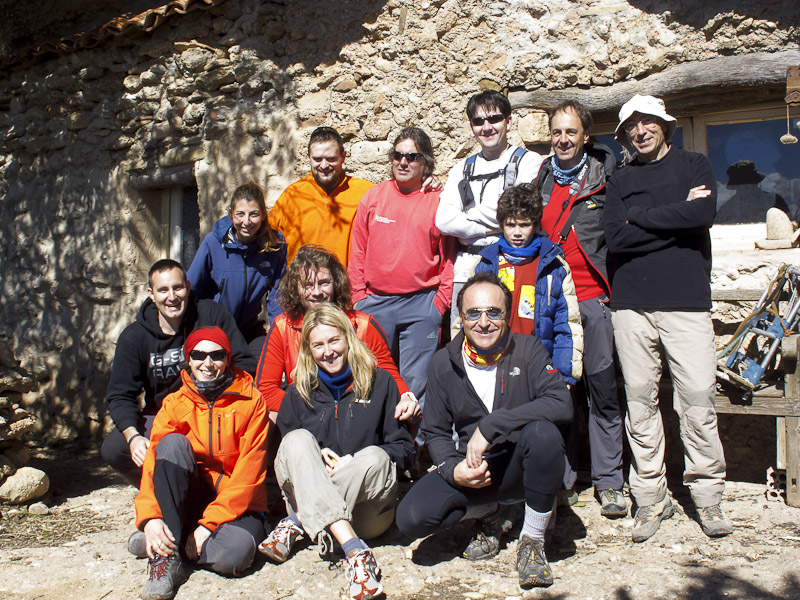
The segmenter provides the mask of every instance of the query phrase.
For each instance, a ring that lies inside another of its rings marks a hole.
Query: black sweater
[[[611,307],[617,309],[706,311],[711,309],[710,279],[711,265],[711,245],[709,231],[715,217],[717,190],[716,180],[710,162],[705,156],[672,147],[662,159],[649,162],[634,161],[614,174],[608,182],[604,218],[606,240],[613,257]],[[704,184],[712,193],[704,198],[686,201],[690,189]]]
[[[182,349],[186,338],[196,327],[219,326],[227,335],[231,343],[233,365],[248,372],[254,372],[256,360],[250,353],[249,348],[230,313],[218,303],[210,300],[199,300],[191,293],[179,331],[174,335],[165,334],[160,328],[157,308],[150,298],[144,301],[138,312],[135,322],[126,327],[118,339],[107,393],[110,416],[120,432],[131,426],[137,427],[140,412],[139,397],[144,390],[144,414],[155,414],[161,406],[162,400],[181,386],[180,371],[183,362]]]
[[[378,446],[384,450],[401,471],[412,467],[414,459],[414,443],[410,432],[393,417],[399,397],[397,385],[389,373],[377,367],[368,403],[355,398],[352,388],[348,389],[337,405],[329,389],[321,382],[311,396],[313,408],[308,406],[298,392],[294,383],[288,387],[278,414],[277,425],[282,436],[296,429],[305,429],[315,437],[321,448],[329,448],[341,456],[355,453],[369,446]]]
[[[511,333],[505,350],[497,364],[495,392],[492,413],[488,411],[469,380],[463,362],[461,349],[464,337],[463,332],[435,354],[429,369],[425,408],[421,427],[433,461],[438,467],[439,473],[453,485],[455,466],[465,458],[467,445],[476,427],[480,426],[481,433],[490,444],[489,451],[503,444],[517,442],[520,429],[532,421],[542,419],[561,425],[572,421],[573,411],[570,393],[557,370],[553,366],[551,357],[540,341],[533,336]],[[454,426],[459,439],[457,448],[452,435]]]

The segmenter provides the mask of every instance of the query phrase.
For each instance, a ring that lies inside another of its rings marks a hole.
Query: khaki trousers
[[[673,380],[674,389],[673,406],[679,418],[681,439],[683,444],[685,465],[683,481],[689,488],[696,507],[701,508],[719,503],[724,490],[726,467],[723,450],[719,437],[714,403],[715,389],[715,354],[712,322],[709,312],[669,311],[647,311],[622,309],[612,311],[615,340],[627,396],[626,432],[632,452],[632,462],[629,477],[631,492],[639,506],[650,505],[663,499],[667,491],[664,457],[665,446],[663,424],[658,404],[658,392],[662,369],[662,354],[667,364]]]
[[[308,430],[298,429],[287,434],[280,444],[275,461],[275,473],[290,514],[297,513],[304,529],[311,539],[316,540],[321,531],[340,520],[349,521],[361,539],[372,539],[385,532],[393,522],[397,498],[396,467],[384,450],[376,446],[369,446],[353,454],[353,459],[339,467],[333,476],[329,475],[321,456],[319,443]]]

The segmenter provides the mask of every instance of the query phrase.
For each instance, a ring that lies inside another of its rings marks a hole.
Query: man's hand
[[[403,394],[395,408],[394,418],[403,421],[409,420],[412,423],[417,423],[421,420],[422,412],[418,402],[414,394],[410,391]]]
[[[441,182],[434,174],[424,180],[421,190],[424,194],[432,191],[439,191],[443,189],[443,186]]]
[[[476,469],[484,462],[483,455],[489,446],[489,442],[485,438],[480,431],[479,427],[476,427],[468,443],[466,453],[466,465],[471,469]]]
[[[476,488],[480,488],[485,487],[491,484],[491,475],[488,468],[488,462],[482,461],[477,469],[468,468],[466,459],[460,462],[455,468],[454,473],[454,477],[456,484],[463,487]]]
[[[198,559],[205,543],[212,534],[210,530],[201,525],[199,525],[189,537],[186,543],[185,548],[187,559],[194,561]]]
[[[148,449],[150,444],[150,440],[140,434],[136,434],[129,442],[129,448],[132,460],[137,467],[142,467]]]
[[[711,190],[707,189],[705,185],[702,185],[697,187],[691,188],[687,197],[685,201],[691,201],[695,199],[703,198],[711,195]]]
[[[168,556],[172,554],[178,550],[174,536],[164,521],[157,518],[148,520],[145,525],[144,530],[146,542],[146,550],[149,558],[155,559],[157,555]]]

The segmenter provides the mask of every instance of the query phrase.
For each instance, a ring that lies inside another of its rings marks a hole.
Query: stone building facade
[[[441,177],[456,160],[473,151],[473,139],[464,119],[465,99],[481,87],[507,90],[517,109],[511,140],[547,152],[546,92],[597,93],[606,104],[595,107],[600,121],[613,122],[615,85],[637,86],[659,75],[676,99],[686,95],[686,83],[668,84],[671,70],[714,58],[773,57],[779,73],[800,43],[800,5],[776,0],[699,3],[689,0],[496,0],[382,0],[313,2],[306,0],[181,0],[156,3],[141,20],[119,19],[113,33],[11,52],[0,59],[0,258],[3,292],[0,298],[0,366],[13,394],[22,394],[48,436],[90,435],[105,426],[104,394],[116,339],[145,296],[145,273],[155,259],[168,255],[188,261],[198,240],[222,214],[232,189],[250,178],[264,186],[272,203],[286,185],[306,173],[305,148],[309,132],[321,124],[334,126],[346,136],[349,172],[377,182],[387,176],[386,152],[395,133],[403,126],[419,125],[432,135]],[[785,94],[785,78],[750,73],[726,97],[745,103],[774,102]],[[684,103],[680,109],[689,116],[693,105]]]

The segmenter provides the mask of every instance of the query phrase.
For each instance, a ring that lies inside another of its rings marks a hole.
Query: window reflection
[[[710,125],[706,127],[709,156],[718,182],[717,216],[715,224],[764,222],[767,210],[775,206],[785,211],[795,220],[800,213],[800,149],[797,145],[787,146],[780,143],[779,139],[785,132],[785,120],[776,119],[750,122]]]

